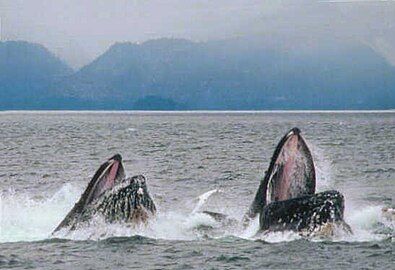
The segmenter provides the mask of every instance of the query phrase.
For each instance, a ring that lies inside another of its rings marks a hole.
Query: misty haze
[[[0,269],[84,269],[329,269],[393,269],[395,232],[395,0],[75,0],[0,0]]]
[[[98,4],[93,1],[1,1],[0,82],[0,109],[34,109],[179,110],[260,110],[283,109],[316,110],[325,109],[393,109],[395,105],[395,5],[393,1],[376,2],[364,1],[360,2],[302,1],[297,4],[291,1],[282,3],[253,1],[193,1],[189,3],[182,1],[121,1],[116,4],[104,0]]]

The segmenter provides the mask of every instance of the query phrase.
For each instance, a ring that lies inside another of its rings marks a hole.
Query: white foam
[[[0,193],[0,242],[31,241],[46,239],[61,220],[77,200],[80,193],[80,188],[76,188],[69,184],[66,184],[57,192],[51,197],[44,199],[36,199],[32,198],[27,194],[16,193],[11,189],[6,192]]]
[[[93,240],[99,240],[111,237],[128,237],[138,235],[155,239],[178,240],[194,240],[200,237],[200,234],[195,230],[200,226],[218,226],[214,219],[207,215],[200,213],[185,215],[175,212],[166,212],[164,213],[160,213],[147,224],[135,227],[127,226],[123,224],[107,224],[101,217],[96,217],[90,222],[89,226],[82,226],[82,227],[72,231],[65,229],[61,230],[54,235],[54,237],[76,240],[84,240],[88,239]]]
[[[260,236],[260,239],[265,241],[271,243],[288,242],[300,239],[302,238],[298,233],[290,231],[284,231],[282,232],[271,232]]]
[[[199,239],[207,232],[199,228],[211,228],[217,232],[208,235],[212,237],[221,237],[229,235],[251,240],[260,239],[269,242],[277,242],[292,241],[301,238],[298,234],[291,232],[280,232],[257,235],[259,224],[258,218],[253,220],[247,228],[243,228],[241,225],[233,227],[222,227],[221,223],[216,221],[208,215],[198,212],[211,196],[220,191],[212,190],[199,196],[198,201],[192,212],[161,211],[159,204],[157,217],[151,219],[147,226],[133,228],[129,226],[118,224],[107,224],[100,218],[95,218],[90,225],[73,231],[62,230],[56,233],[55,237],[77,240],[83,240],[90,239],[95,240],[118,236],[128,236],[139,235],[157,239],[180,240],[192,240]],[[43,240],[51,237],[51,233],[72,207],[81,194],[81,188],[66,183],[59,191],[47,198],[41,199],[33,198],[26,194],[15,193],[11,190],[0,194],[0,242],[31,241]],[[369,206],[356,209],[350,206],[345,212],[346,220],[354,231],[353,235],[342,235],[334,239],[342,241],[373,241],[382,239],[389,236],[375,233],[377,222],[384,222],[381,212],[382,206]],[[394,230],[394,224],[386,225]]]

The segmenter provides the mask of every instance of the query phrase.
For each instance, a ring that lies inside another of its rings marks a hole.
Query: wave
[[[204,193],[197,198],[197,203],[192,212],[160,211],[160,205],[157,217],[149,222],[148,226],[133,228],[123,224],[107,224],[99,217],[94,218],[92,222],[87,226],[71,232],[64,230],[59,231],[55,235],[51,235],[53,230],[69,211],[81,193],[81,187],[65,184],[54,194],[48,198],[40,199],[35,198],[28,194],[16,193],[11,189],[6,192],[0,193],[0,242],[37,241],[53,238],[61,238],[73,240],[100,240],[115,237],[130,237],[138,235],[154,239],[179,240],[194,240],[206,238],[219,238],[232,236],[250,240],[261,240],[272,243],[296,240],[302,238],[299,234],[292,232],[274,232],[262,235],[257,235],[259,224],[257,219],[253,220],[246,229],[241,226],[225,226],[211,217],[198,211],[208,202],[208,198],[214,194],[220,194],[220,190],[212,190]],[[354,233],[353,235],[339,235],[333,238],[333,241],[377,241],[385,239],[395,231],[395,221],[386,220],[382,213],[382,205],[380,205],[355,208],[347,208],[345,214],[346,220],[350,225]]]
[[[12,188],[5,192],[0,193],[0,242],[33,241],[49,238],[52,231],[71,208],[78,198],[81,189],[70,184],[65,184],[54,194],[50,198],[41,199],[33,198],[30,194],[16,193]]]

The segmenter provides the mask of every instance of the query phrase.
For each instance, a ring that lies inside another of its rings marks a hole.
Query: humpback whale
[[[123,222],[134,225],[142,224],[146,223],[148,219],[156,214],[156,207],[152,199],[149,195],[145,177],[141,175],[126,178],[121,155],[116,154],[101,165],[92,178],[78,201],[54,231],[56,232],[63,228],[76,229],[80,224],[87,223],[96,215],[101,215],[107,223],[119,222]]]
[[[248,225],[249,221],[259,215],[260,231],[273,231],[290,230],[311,233],[328,224],[339,224],[347,231],[351,231],[350,227],[343,221],[344,209],[344,197],[340,192],[333,190],[319,193],[315,193],[316,183],[316,176],[313,158],[307,145],[298,128],[293,128],[281,139],[276,148],[273,155],[268,169],[265,173],[265,175],[259,186],[254,199],[249,209],[243,219],[244,225]]]

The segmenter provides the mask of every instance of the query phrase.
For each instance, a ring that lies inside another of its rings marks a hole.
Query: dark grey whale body
[[[340,192],[333,190],[310,195],[307,195],[287,200],[273,202],[264,207],[260,215],[260,230],[279,231],[286,230],[299,231],[306,230],[312,232],[318,229],[323,225],[329,223],[343,222],[344,202],[344,197]]]
[[[156,207],[148,192],[148,190],[145,177],[141,175],[125,178],[125,174],[122,162],[122,157],[117,154],[101,165],[91,180],[78,201],[54,231],[56,232],[63,228],[67,228],[73,230],[84,224],[88,223],[94,216],[99,215],[103,217],[107,223],[119,222],[123,222],[134,225],[146,223],[148,219],[156,213]]]
[[[344,209],[344,197],[339,191],[327,191],[315,194],[316,178],[314,164],[312,156],[310,151],[298,128],[293,128],[281,139],[275,150],[268,169],[265,174],[264,178],[260,184],[254,199],[248,211],[245,215],[243,221],[246,226],[251,219],[259,215],[260,231],[278,231],[287,230],[312,232],[327,224],[340,224],[349,231],[351,231],[350,227],[343,221]]]

